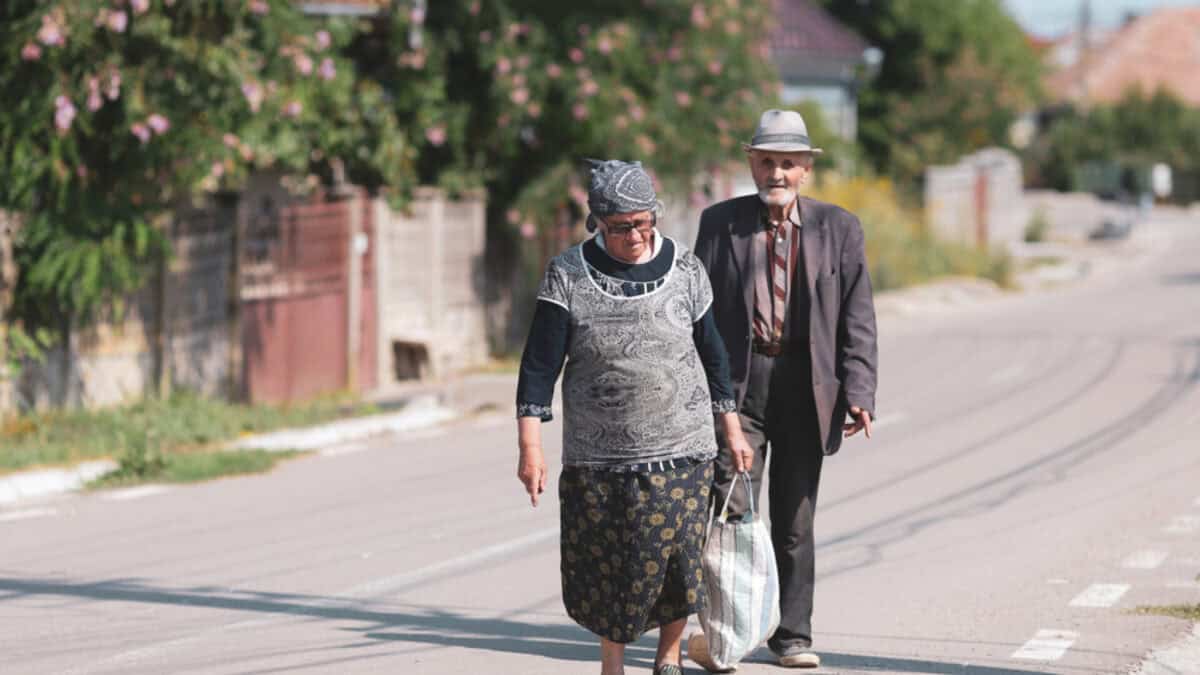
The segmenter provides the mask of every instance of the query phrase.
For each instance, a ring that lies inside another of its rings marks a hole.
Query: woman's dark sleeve
[[[729,358],[723,342],[717,329],[711,306],[693,326],[693,336],[695,345],[704,367],[709,386],[713,412],[718,413],[736,412],[737,408],[731,379]]]
[[[543,422],[552,420],[551,406],[555,384],[565,361],[568,344],[570,323],[567,309],[556,303],[540,299],[536,304],[535,313],[522,357],[517,390],[517,417],[539,417]]]

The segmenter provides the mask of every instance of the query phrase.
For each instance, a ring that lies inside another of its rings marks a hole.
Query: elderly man
[[[780,579],[781,625],[767,643],[784,667],[818,667],[821,660],[812,650],[811,618],[814,586],[814,515],[823,458],[838,451],[842,439],[863,430],[869,439],[874,411],[877,362],[876,329],[871,287],[865,258],[863,230],[858,219],[844,209],[797,194],[812,176],[814,156],[822,151],[812,146],[802,116],[795,111],[767,110],[750,144],[744,145],[759,194],[733,198],[703,211],[695,252],[708,271],[715,296],[714,312],[718,330],[729,352],[733,382],[744,434],[758,455],[752,473],[754,491],[759,492],[768,447],[770,451],[770,520]],[[717,458],[713,497],[719,504],[728,492],[735,471],[728,452]],[[745,511],[740,492],[734,492],[731,511]]]

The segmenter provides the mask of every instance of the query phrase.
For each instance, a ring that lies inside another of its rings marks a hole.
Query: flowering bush
[[[379,102],[380,93],[357,92],[353,70],[336,50],[354,37],[356,26],[347,22],[318,27],[290,3],[277,0],[79,0],[66,2],[14,1],[0,9],[0,89],[10,94],[0,119],[0,207],[27,215],[17,253],[22,274],[18,297],[19,313],[27,318],[72,317],[86,312],[107,298],[138,287],[149,264],[165,252],[162,234],[152,223],[173,204],[201,190],[233,186],[253,168],[268,166],[306,173],[323,158],[337,156],[348,145],[359,147],[364,133],[372,135],[375,156],[392,158],[403,154],[394,148],[403,141],[390,120],[364,119],[361,106]],[[380,174],[398,174],[403,161],[377,162]],[[358,142],[347,141],[347,134],[358,134]]]

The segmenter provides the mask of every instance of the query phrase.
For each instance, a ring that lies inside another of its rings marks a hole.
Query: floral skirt
[[[711,460],[650,472],[620,472],[565,466],[559,481],[561,521],[561,575],[564,605],[569,616],[589,631],[620,644],[632,642],[645,632],[701,611],[705,603],[701,557],[713,471]]]

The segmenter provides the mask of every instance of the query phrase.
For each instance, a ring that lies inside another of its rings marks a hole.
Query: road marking
[[[368,449],[368,445],[364,443],[347,443],[329,447],[318,452],[319,456],[330,457],[351,454],[364,451]]]
[[[514,551],[541,543],[560,536],[560,528],[555,526],[509,541],[482,548],[470,553],[408,572],[375,580],[349,589],[338,594],[342,598],[361,598],[399,591],[410,586],[420,584],[436,576],[472,567],[494,558],[502,557]]]
[[[1008,367],[995,373],[989,378],[992,383],[1001,383],[1017,379],[1025,373],[1028,368],[1024,365],[1017,364]]]
[[[126,501],[139,499],[167,492],[171,488],[161,485],[149,485],[125,489],[115,490],[102,494],[100,498],[107,501]]]
[[[1200,516],[1183,515],[1173,517],[1172,522],[1164,528],[1164,532],[1171,534],[1189,534],[1200,530]]]
[[[1130,569],[1154,569],[1160,566],[1168,556],[1167,551],[1155,550],[1143,550],[1134,553],[1125,558],[1122,563],[1122,567]]]
[[[5,512],[0,512],[0,522],[16,521],[46,516],[51,516],[57,514],[57,510],[50,508],[33,508],[29,509]]]
[[[1072,607],[1092,607],[1096,608],[1111,607],[1129,590],[1130,584],[1092,584],[1069,603]]]
[[[1012,654],[1010,658],[1027,660],[1048,661],[1055,661],[1062,657],[1078,638],[1078,633],[1067,630],[1052,630],[1042,629],[1019,649]]]
[[[876,430],[880,428],[901,423],[908,419],[908,415],[903,412],[896,412],[885,415],[872,423],[872,431]]]

